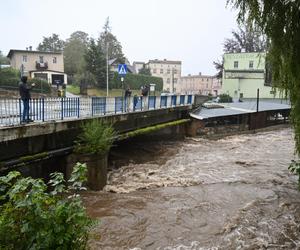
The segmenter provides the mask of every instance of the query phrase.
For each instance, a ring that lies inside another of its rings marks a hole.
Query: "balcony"
[[[44,70],[48,69],[48,63],[46,62],[43,63],[39,62],[36,61],[36,69],[39,70]]]

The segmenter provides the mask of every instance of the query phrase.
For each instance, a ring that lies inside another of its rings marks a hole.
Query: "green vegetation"
[[[88,236],[89,231],[92,225],[92,220],[87,217],[86,212],[82,204],[80,197],[77,193],[84,189],[83,184],[86,180],[87,166],[84,164],[77,163],[67,183],[67,187],[62,173],[53,173],[48,184],[51,186],[51,192],[47,192],[48,186],[40,179],[26,178],[22,177],[20,173],[15,171],[11,172],[6,176],[0,177],[0,197],[1,201],[0,212],[0,248],[8,250],[17,249],[85,249],[87,244]]]
[[[131,89],[134,89],[139,90],[141,86],[146,85],[152,84],[156,84],[156,88],[155,86],[156,91],[161,91],[163,87],[163,79],[159,77],[157,77],[146,75],[138,74],[134,74],[128,73],[124,79],[124,84],[125,86],[129,85]],[[115,89],[122,88],[122,84],[120,78],[116,72],[115,71],[113,78],[110,83],[110,86]]]
[[[171,122],[160,124],[153,126],[148,127],[125,133],[119,136],[118,140],[123,140],[129,138],[141,135],[146,134],[157,131],[167,127],[180,125],[186,123],[190,121],[190,119],[181,119],[183,120],[179,120]]]
[[[1,69],[0,67],[0,87],[10,90],[13,90],[18,88],[18,85],[20,80],[20,76],[19,71],[11,68],[5,68]]]
[[[51,92],[51,88],[49,84],[46,80],[35,78],[31,79],[30,79],[27,81],[29,85],[33,83],[35,83],[35,85],[32,89],[31,91],[33,92],[40,93],[49,93]]]
[[[219,102],[222,103],[231,103],[232,101],[232,97],[230,95],[226,94],[222,94],[220,95],[219,96]]]
[[[0,88],[3,88],[9,90],[18,90],[19,86],[20,78],[20,73],[19,71],[12,68],[3,68],[5,69],[0,69]],[[35,83],[36,85],[32,90],[32,92],[45,93],[50,93],[51,89],[49,84],[45,80],[39,79],[29,79],[27,84]]]
[[[67,85],[67,91],[73,94],[78,95],[80,94],[80,87],[76,85]]]
[[[52,36],[48,37],[43,37],[43,39],[42,43],[39,44],[37,48],[38,51],[57,52],[59,52],[63,51],[65,42],[58,37],[60,36],[56,34],[52,34]]]
[[[78,137],[79,140],[74,143],[76,143],[74,149],[75,153],[88,154],[92,154],[105,155],[110,149],[112,145],[116,135],[115,131],[111,125],[105,122],[94,119],[82,124],[82,133]]]
[[[0,51],[0,65],[9,65],[10,64],[9,59],[5,56],[3,54],[1,50]]]

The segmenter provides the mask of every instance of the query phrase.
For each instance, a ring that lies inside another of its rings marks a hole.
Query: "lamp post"
[[[106,43],[106,81],[107,95],[106,93],[107,97],[109,96],[109,92],[108,88],[109,84],[109,69],[108,54],[108,45],[107,36],[107,32],[105,32],[106,34],[106,39],[105,37]]]

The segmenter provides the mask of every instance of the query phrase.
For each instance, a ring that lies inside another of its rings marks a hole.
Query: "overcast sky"
[[[78,30],[84,31],[93,37],[98,37],[108,16],[111,22],[112,32],[122,44],[124,53],[131,63],[135,61],[147,61],[151,59],[182,60],[182,75],[193,74],[214,74],[215,70],[212,62],[221,56],[224,39],[231,36],[231,31],[236,28],[236,13],[226,6],[226,0],[116,0],[0,0],[0,50],[6,55],[10,49],[24,49],[31,45],[35,49],[44,36],[49,36],[53,33],[57,33],[62,39],[68,38],[71,33]]]

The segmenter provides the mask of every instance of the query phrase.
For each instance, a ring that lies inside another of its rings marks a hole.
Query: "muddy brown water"
[[[183,141],[159,143],[149,143],[145,149],[138,145],[129,145],[123,153],[119,151],[118,161],[112,163],[114,169],[109,174],[109,182],[104,191],[84,193],[84,199],[89,215],[101,220],[94,230],[89,244],[92,249],[154,249],[163,250],[176,249],[180,250],[201,249],[300,249],[300,193],[297,189],[297,177],[289,173],[287,168],[291,160],[295,158],[294,149],[293,133],[290,128],[283,129],[253,134],[232,136],[217,140],[210,140],[195,138],[188,138]]]

